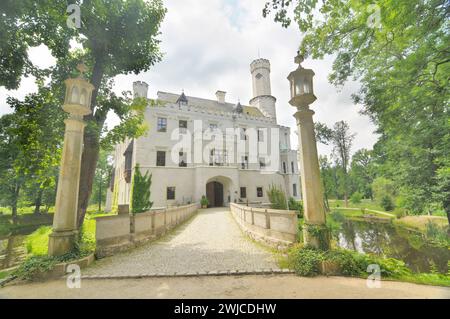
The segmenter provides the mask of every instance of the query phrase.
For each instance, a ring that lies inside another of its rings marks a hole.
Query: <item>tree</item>
[[[28,196],[31,197],[31,201],[35,206],[35,213],[39,213],[45,191],[54,189],[61,155],[61,147],[63,139],[63,121],[64,117],[59,108],[58,101],[51,89],[47,87],[39,87],[38,92],[25,96],[23,101],[12,98],[8,98],[7,102],[14,111],[15,127],[14,133],[17,139],[19,151],[13,162],[15,168],[23,177],[23,185]],[[48,120],[50,117],[52,121]]]
[[[268,190],[267,193],[269,199],[271,204],[271,208],[275,209],[286,210],[287,208],[287,201],[285,193],[279,188],[275,185],[271,185]]]
[[[356,191],[362,194],[365,198],[369,198],[373,200],[373,195],[371,189],[371,185],[373,181],[374,177],[374,164],[372,156],[372,152],[366,149],[360,149],[354,153],[352,157],[350,175],[350,179]]]
[[[355,134],[350,133],[349,125],[344,121],[335,122],[333,129],[328,128],[326,125],[319,122],[315,125],[317,139],[321,142],[325,144],[331,143],[333,146],[332,156],[337,164],[340,168],[342,173],[345,205],[348,207],[348,170],[350,158],[350,154],[351,146],[355,136]]]
[[[88,125],[85,129],[79,192],[78,227],[82,225],[91,194],[101,144],[109,146],[113,143],[121,142],[127,137],[139,137],[147,130],[143,122],[143,114],[147,101],[134,101],[128,96],[123,97],[115,95],[112,91],[113,79],[116,75],[146,71],[161,59],[158,36],[159,28],[166,11],[160,0],[74,0],[70,2],[80,6],[82,23],[81,29],[69,29],[66,25],[66,17],[67,1],[63,0],[28,1],[24,0],[16,1],[8,0],[0,16],[7,16],[1,23],[6,33],[11,32],[13,38],[17,34],[19,40],[10,45],[1,46],[0,58],[6,67],[4,76],[0,73],[0,84],[12,89],[18,86],[22,75],[35,74],[42,77],[52,74],[52,85],[60,85],[70,75],[79,61],[84,61],[91,71],[87,75],[90,81],[95,87],[92,96],[91,105],[92,113],[84,118]],[[39,70],[30,64],[26,52],[29,46],[45,44],[57,60],[57,66],[52,70]],[[111,110],[121,119],[121,123],[106,134],[105,120]],[[78,42],[83,48],[78,50],[70,50],[70,40]],[[21,50],[16,62],[14,56],[17,45]],[[62,104],[63,95],[59,95]]]
[[[104,150],[100,150],[100,154],[97,163],[93,187],[93,193],[90,202],[98,204],[98,210],[100,213],[102,209],[101,207],[103,201],[106,197],[107,186],[109,182],[109,176],[112,166],[109,162],[108,156],[108,152]]]
[[[330,211],[329,204],[329,197],[333,191],[337,187],[333,187],[332,168],[327,156],[319,156],[319,163],[322,185],[323,183],[324,197],[324,202],[326,210],[326,211]]]
[[[153,205],[153,202],[150,201],[151,191],[150,191],[152,180],[152,175],[147,171],[143,176],[140,169],[139,164],[137,164],[135,168],[132,183],[132,192],[131,196],[132,200],[131,206],[131,210],[133,214],[141,213],[149,211]]]
[[[407,208],[419,213],[439,198],[443,208],[450,209],[444,198],[438,196],[439,172],[445,171],[449,164],[444,159],[449,158],[450,147],[448,113],[450,60],[448,44],[450,40],[448,0],[382,0],[373,5],[372,1],[335,0],[331,1],[295,1],[273,0],[267,3],[262,15],[267,16],[272,9],[276,11],[275,20],[286,26],[292,23],[287,12],[290,6],[294,5],[294,15],[300,29],[305,34],[300,46],[301,53],[316,59],[329,55],[334,55],[333,71],[329,76],[330,83],[341,86],[349,79],[358,80],[361,85],[360,91],[354,95],[354,102],[363,105],[362,112],[368,115],[377,126],[377,131],[381,136],[374,148],[379,166],[385,177],[393,180],[401,191]],[[315,19],[316,12],[320,12],[320,19]]]
[[[399,194],[392,180],[390,180],[383,177],[377,177],[373,182],[372,187],[372,191],[374,195],[375,200],[383,207],[387,206],[387,203],[392,203],[391,206],[393,206],[394,198]]]
[[[17,135],[15,134],[16,128],[16,116],[13,114],[2,115],[0,119],[0,188],[3,199],[11,208],[13,220],[16,220],[17,216],[17,204],[21,188],[24,182],[23,172],[19,170],[16,170],[14,163],[20,152],[20,147]]]

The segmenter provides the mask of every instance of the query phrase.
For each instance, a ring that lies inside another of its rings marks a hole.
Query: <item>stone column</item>
[[[77,220],[78,198],[81,160],[83,145],[83,136],[85,124],[81,116],[70,112],[70,118],[65,120],[65,131],[64,142],[58,184],[54,218],[53,223],[53,231],[49,238],[49,246],[48,251],[49,255],[54,256],[62,255],[69,252],[73,249],[77,234]],[[71,108],[64,108],[69,113]]]
[[[325,209],[323,199],[323,194],[315,135],[313,119],[314,112],[307,106],[297,107],[297,111],[294,116],[297,120],[299,145],[299,165],[301,174],[302,194],[303,198],[304,214],[305,221],[303,231],[304,241],[305,245],[325,250],[329,248],[329,234],[326,225]]]

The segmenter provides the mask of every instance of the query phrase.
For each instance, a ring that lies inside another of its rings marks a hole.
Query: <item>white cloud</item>
[[[272,94],[277,98],[277,114],[279,123],[291,127],[295,132],[294,108],[289,105],[289,86],[286,77],[296,66],[293,61],[301,39],[300,31],[293,25],[286,29],[275,23],[271,17],[264,19],[261,14],[266,0],[210,0],[206,1],[190,0],[164,0],[168,12],[162,26],[161,49],[165,54],[163,60],[147,72],[136,75],[123,75],[116,78],[116,91],[131,90],[133,80],[144,80],[150,85],[149,94],[154,97],[158,90],[177,93],[184,89],[188,95],[214,99],[214,93],[219,89],[227,91],[227,101],[247,103],[252,96],[251,78],[248,64],[259,55],[271,61]],[[362,147],[371,148],[377,137],[373,134],[374,128],[368,118],[358,114],[359,107],[352,103],[350,96],[358,87],[356,83],[351,83],[340,92],[326,81],[331,68],[331,57],[321,61],[306,60],[303,65],[315,71],[315,92],[318,99],[311,107],[316,112],[315,119],[331,126],[337,121],[344,120],[348,122],[352,130],[358,133],[354,143],[354,151]],[[319,153],[329,153],[330,148],[319,144]],[[117,124],[117,118],[111,115],[108,119],[109,125]],[[5,91],[0,88],[0,102],[4,101]],[[28,84],[18,91],[23,92],[32,88]],[[296,134],[292,135],[293,144],[296,145]]]

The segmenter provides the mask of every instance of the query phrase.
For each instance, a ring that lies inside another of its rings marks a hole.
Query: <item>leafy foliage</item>
[[[152,176],[148,171],[142,176],[141,171],[139,165],[137,164],[135,168],[133,177],[132,186],[132,199],[131,210],[133,214],[136,214],[146,212],[150,210],[153,204],[150,200],[150,191],[152,180]]]
[[[0,60],[3,67],[0,73],[0,85],[10,89],[18,88],[22,76],[34,75],[42,87],[45,80],[50,79],[49,87],[60,107],[64,98],[63,81],[70,76],[76,76],[73,71],[80,61],[84,61],[90,71],[86,75],[95,88],[92,95],[91,106],[92,114],[84,118],[88,125],[85,130],[79,193],[79,211],[78,226],[82,225],[92,191],[100,144],[105,150],[128,137],[142,136],[146,130],[143,113],[148,102],[143,99],[133,100],[129,94],[117,95],[112,91],[113,79],[116,75],[146,71],[161,59],[162,55],[159,50],[159,28],[166,12],[160,0],[74,0],[69,2],[80,6],[82,23],[79,29],[67,28],[67,0],[44,0],[40,1],[20,0],[5,0],[0,9],[0,34],[3,40],[0,46]],[[47,46],[57,61],[56,67],[42,70],[34,66],[28,58],[27,49],[41,44]],[[109,112],[114,112],[122,122],[109,131],[105,123]],[[71,42],[78,44],[79,48],[71,49]],[[58,108],[60,115],[65,114]],[[61,123],[55,117],[55,123]]]
[[[275,185],[272,184],[269,188],[267,192],[268,197],[271,203],[271,208],[274,209],[286,210],[287,208],[287,202],[285,193],[279,188]]]
[[[303,217],[304,210],[302,202],[296,200],[292,197],[290,197],[288,202],[289,210],[292,210],[297,211],[299,218]]]
[[[351,197],[350,199],[351,203],[356,204],[362,203],[361,202],[363,197],[361,193],[357,192],[354,192]]]
[[[450,184],[445,176],[449,166],[450,134],[448,114],[450,58],[448,45],[450,41],[448,0],[381,0],[376,2],[376,6],[369,0],[298,1],[273,0],[268,2],[262,15],[266,16],[275,10],[275,20],[286,26],[292,22],[288,11],[291,7],[300,30],[305,33],[299,48],[302,54],[318,60],[329,54],[335,57],[329,81],[337,86],[342,86],[347,80],[358,80],[362,87],[354,97],[354,102],[363,106],[361,112],[369,116],[376,125],[380,137],[374,148],[373,156],[377,165],[377,175],[392,180],[402,195],[405,208],[416,213],[429,210],[437,201],[446,211],[450,222]]]
[[[207,206],[209,205],[209,201],[208,198],[204,195],[202,195],[202,197],[200,201],[201,206]]]

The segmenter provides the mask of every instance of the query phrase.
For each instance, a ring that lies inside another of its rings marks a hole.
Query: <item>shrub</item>
[[[296,210],[300,218],[303,217],[303,206],[302,202],[298,201],[297,201],[292,197],[290,197],[288,203],[290,211],[291,210]]]
[[[387,195],[386,195],[382,197],[380,204],[382,208],[386,211],[392,211],[395,207],[391,197]]]
[[[287,203],[285,193],[275,185],[270,185],[269,190],[268,189],[267,194],[271,203],[271,208],[273,209],[277,209],[286,210],[287,208]]]
[[[357,192],[353,193],[350,199],[351,203],[356,204],[357,204],[361,203],[363,197],[361,193]]]
[[[385,196],[394,197],[397,195],[395,186],[393,181],[382,177],[378,177],[373,181],[372,186],[372,190],[375,200],[379,202]]]
[[[137,163],[133,177],[132,184],[132,196],[131,210],[133,214],[142,213],[150,210],[154,203],[150,201],[150,189],[152,181],[152,175],[147,171],[144,176],[142,175],[138,164]]]
[[[322,251],[310,248],[295,248],[290,251],[290,255],[289,257],[291,266],[296,273],[301,276],[317,276],[320,272],[320,264],[323,259],[323,253]]]
[[[342,250],[331,250],[325,253],[325,259],[327,260],[336,263],[340,269],[340,273],[345,276],[355,276],[355,277],[363,275],[365,272],[369,263],[367,259],[361,257],[361,255],[348,250]]]
[[[201,206],[205,206],[209,205],[209,201],[205,195],[203,195],[200,201],[201,205]]]

